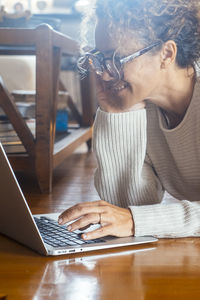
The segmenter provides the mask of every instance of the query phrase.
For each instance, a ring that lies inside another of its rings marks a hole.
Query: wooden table
[[[70,255],[59,257],[42,257],[5,237],[0,236],[0,295],[7,295],[9,299],[23,300],[24,299],[79,299],[163,299],[200,299],[200,239],[194,238],[171,240],[160,240],[158,243],[147,246],[128,247],[120,250],[120,249],[92,252],[94,253]]]
[[[200,299],[200,238],[172,239],[161,240],[154,244],[110,250],[55,257],[43,257],[32,251],[0,235],[0,296],[8,295],[7,300],[96,300],[100,299],[107,300],[133,300],[168,300],[187,299],[191,300]],[[69,205],[84,201],[99,200],[93,185],[93,175],[96,164],[92,153],[84,153],[74,153],[59,167],[55,171],[53,190],[51,195],[40,194],[29,178],[24,177],[20,180],[30,206],[33,213],[61,212]]]

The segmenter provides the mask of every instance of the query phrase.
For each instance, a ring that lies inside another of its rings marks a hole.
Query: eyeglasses
[[[136,58],[146,53],[161,43],[162,42],[158,41],[149,46],[142,49],[128,56],[121,57],[117,56],[117,55],[116,51],[112,56],[113,57],[105,57],[103,53],[102,53],[96,49],[92,50],[89,52],[85,53],[85,55],[80,58],[79,57],[78,65],[78,69],[80,73],[81,77],[83,77],[87,76],[91,68],[97,75],[102,76],[103,72],[106,71],[113,79],[118,80],[122,79],[123,77],[123,66],[127,63],[132,61]]]

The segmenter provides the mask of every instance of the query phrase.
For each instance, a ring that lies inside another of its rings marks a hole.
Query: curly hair
[[[109,29],[111,36],[116,30],[120,41],[120,35],[123,35],[124,31],[134,32],[138,38],[144,43],[149,44],[158,40],[165,42],[168,40],[174,40],[178,48],[176,61],[179,67],[185,68],[186,67],[193,66],[200,58],[200,0],[113,0],[96,0],[90,12],[87,16],[84,21],[85,24],[89,24],[88,20],[94,20],[95,17],[99,19],[105,19],[109,24]]]

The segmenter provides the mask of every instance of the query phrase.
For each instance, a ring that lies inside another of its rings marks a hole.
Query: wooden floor
[[[60,212],[64,210],[67,206],[71,206],[79,202],[96,200],[100,199],[94,187],[93,179],[96,166],[96,162],[94,156],[92,152],[88,152],[85,144],[79,148],[67,159],[58,167],[54,170],[53,177],[53,190],[52,194],[47,195],[41,194],[34,178],[29,175],[25,175],[24,173],[18,173],[17,177],[21,187],[25,195],[31,210],[36,214],[39,213],[56,212]]]

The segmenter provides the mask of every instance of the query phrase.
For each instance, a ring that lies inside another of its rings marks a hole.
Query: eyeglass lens
[[[93,55],[88,55],[88,62],[90,66],[98,75],[102,75],[103,73],[103,67],[102,62],[98,59],[99,58]]]
[[[103,72],[106,71],[109,75],[115,79],[119,80],[121,78],[122,72],[122,65],[119,58],[115,57],[115,56],[111,58],[104,58],[104,56],[99,52],[95,52],[97,53],[89,53],[87,56],[87,61],[89,66],[94,70],[96,74],[102,76]]]
[[[112,77],[116,79],[120,79],[122,71],[122,66],[120,62],[120,60],[115,57],[112,59],[114,60],[110,59],[105,59],[105,69],[111,77]]]

